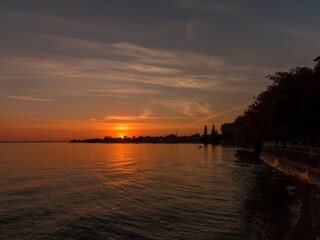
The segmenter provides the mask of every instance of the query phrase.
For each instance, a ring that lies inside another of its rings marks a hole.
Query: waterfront
[[[315,209],[310,206],[303,206],[302,194],[308,203],[319,196],[319,191],[315,187],[281,174],[259,161],[255,161],[243,152],[238,152],[232,147],[205,145],[201,148],[196,144],[81,144],[59,143],[0,143],[0,239],[7,239],[219,239],[299,239],[299,233],[304,233],[304,239],[316,239],[316,231],[312,219]],[[301,216],[308,220],[301,223]]]

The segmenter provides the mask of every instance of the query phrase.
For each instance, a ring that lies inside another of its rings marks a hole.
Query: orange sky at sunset
[[[110,136],[155,136],[171,134],[188,135],[202,133],[205,123],[210,131],[213,123],[219,131],[221,124],[232,121],[241,113],[257,94],[269,84],[266,76],[275,72],[310,63],[319,47],[318,27],[317,23],[318,15],[310,7],[308,16],[284,16],[282,8],[266,2],[251,4],[226,1],[164,0],[120,1],[95,1],[89,4],[79,0],[76,4],[67,5],[62,2],[37,1],[37,5],[26,1],[8,1],[0,6],[0,28],[2,32],[0,42],[0,141],[66,140]],[[264,17],[269,10],[273,17]],[[299,9],[298,5],[292,4],[290,8]]]

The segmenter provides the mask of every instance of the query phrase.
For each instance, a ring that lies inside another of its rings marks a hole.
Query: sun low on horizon
[[[115,137],[124,138],[129,136],[129,130],[130,130],[134,131],[135,130],[130,127],[122,125],[114,127],[115,132],[116,130],[116,134],[117,136]]]

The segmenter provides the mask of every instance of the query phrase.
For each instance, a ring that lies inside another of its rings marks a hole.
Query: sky
[[[272,82],[265,77],[278,71],[286,71],[298,66],[314,66],[313,59],[320,54],[320,20],[319,16],[320,2],[315,0],[302,1],[292,0],[273,1],[157,0],[0,0],[0,141],[68,140],[74,138],[85,138],[111,136],[165,135],[169,134],[188,135],[202,132],[205,123],[211,131],[212,123],[219,129],[222,123],[231,122],[252,102],[254,97]]]

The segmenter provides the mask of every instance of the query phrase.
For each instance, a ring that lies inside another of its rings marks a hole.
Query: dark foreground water
[[[0,144],[0,239],[70,239],[213,239],[217,240],[242,239],[318,239],[317,201],[320,197],[317,189],[274,171],[261,162],[255,162],[242,152],[237,153],[235,148],[207,145],[200,149],[197,144],[113,144],[25,143],[23,144]]]

